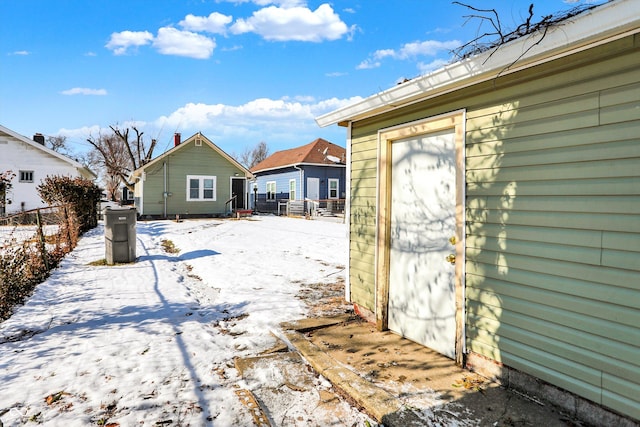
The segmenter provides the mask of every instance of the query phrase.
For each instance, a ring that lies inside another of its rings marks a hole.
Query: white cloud
[[[130,47],[137,47],[149,44],[153,39],[153,35],[147,31],[136,31],[121,31],[123,32],[112,33],[109,41],[105,46],[107,49],[112,50],[115,55],[125,55]]]
[[[206,59],[211,56],[216,45],[214,40],[202,35],[187,31],[182,31],[169,26],[158,29],[158,33],[152,45],[157,48],[160,53],[167,55],[173,55],[189,57],[199,59]]]
[[[235,45],[233,46],[221,48],[222,52],[223,51],[229,52],[243,49],[243,46],[241,45]]]
[[[325,76],[328,77],[340,77],[348,75],[348,73],[346,72],[328,72],[330,73],[325,73]]]
[[[322,4],[314,11],[302,6],[290,7],[280,7],[272,6],[261,9],[253,13],[252,17],[245,19],[239,19],[231,26],[231,31],[237,34],[252,32],[262,36],[265,40],[280,41],[298,41],[319,42],[323,40],[336,40],[351,31],[335,12],[329,4]]]
[[[23,56],[27,56],[31,54],[31,52],[24,50],[20,50],[22,51],[16,51],[11,53],[11,55]]]
[[[217,12],[213,12],[208,17],[198,16],[188,14],[185,19],[179,22],[179,25],[186,30],[201,32],[207,32],[215,34],[225,34],[227,25],[231,23],[233,18],[230,16],[224,15]]]
[[[444,51],[450,51],[460,46],[462,42],[455,40],[447,41],[443,42],[434,40],[426,40],[428,41],[414,42],[405,44],[398,50],[389,49],[379,50],[373,53],[373,57],[377,59],[382,59],[386,57],[403,60],[420,56],[435,56]]]
[[[71,139],[79,140],[84,142],[88,136],[97,136],[103,133],[108,133],[108,131],[112,131],[108,128],[102,128],[96,124],[92,126],[85,126],[80,128],[72,129],[61,128],[56,134],[66,136]]]
[[[60,93],[64,95],[93,95],[102,96],[107,95],[107,91],[104,89],[99,89],[83,88],[78,87],[70,89],[60,92]]]
[[[377,59],[382,59],[386,57],[394,57],[398,54],[392,49],[385,49],[383,50],[379,50],[375,52],[374,51],[373,57]]]
[[[292,98],[277,99],[261,98],[252,100],[244,104],[235,106],[220,104],[189,103],[179,108],[167,116],[162,116],[156,120],[156,127],[198,129],[203,131],[208,130],[220,133],[223,128],[232,128],[241,133],[246,131],[257,130],[266,134],[278,131],[304,126],[311,128],[317,127],[314,118],[322,114],[361,100],[359,97],[344,99],[332,98],[328,100],[316,101],[311,97],[300,96]]]
[[[171,139],[167,136],[168,129],[182,133],[184,139],[200,131],[217,144],[228,153],[244,147],[251,146],[260,141],[266,141],[272,150],[286,149],[308,143],[319,136],[342,145],[345,139],[344,129],[337,126],[321,129],[315,121],[315,117],[357,102],[363,101],[361,97],[343,98],[332,98],[319,101],[307,96],[295,96],[281,99],[258,98],[239,105],[188,103],[167,115],[163,115],[152,121],[140,121],[119,123],[119,127],[127,127],[135,124],[138,129],[145,132],[145,136],[158,138],[158,147],[155,154],[159,154],[171,146]],[[84,143],[87,137],[112,133],[106,123],[102,126],[97,125],[84,127],[77,129],[61,129],[58,133],[82,142],[84,148],[89,149],[88,144]]]
[[[378,68],[381,66],[381,62],[372,60],[373,59],[366,59],[356,66],[356,69],[371,69]]]
[[[371,69],[380,67],[382,65],[381,61],[387,58],[398,60],[411,60],[420,57],[436,57],[444,52],[448,52],[460,46],[462,42],[455,40],[445,41],[429,40],[424,41],[418,41],[410,43],[406,43],[397,50],[391,49],[385,49],[377,50],[366,59],[356,66],[356,69]],[[443,65],[447,62],[442,59],[438,58],[430,64],[419,63],[418,67],[423,71],[431,66]],[[435,69],[436,68],[432,68],[428,71]]]

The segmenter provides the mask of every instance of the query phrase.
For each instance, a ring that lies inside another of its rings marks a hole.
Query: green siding
[[[352,124],[351,294],[353,301],[372,309],[375,305],[374,279],[375,263],[373,249],[375,245],[377,134],[379,129],[466,108],[466,321],[467,349],[511,366],[634,418],[640,418],[640,204],[640,57],[638,38],[632,36],[558,60]]]
[[[195,146],[195,138],[190,138],[182,143],[182,147],[146,169],[146,178],[144,182],[144,215],[164,215],[164,170],[163,163],[166,163],[167,191],[172,194],[167,198],[167,215],[218,215],[226,213],[225,202],[230,198],[231,190],[231,178],[237,172],[240,177],[244,177],[244,171],[238,168],[226,158],[203,141],[201,146]],[[187,175],[203,175],[216,177],[216,200],[203,202],[199,201],[187,201]]]

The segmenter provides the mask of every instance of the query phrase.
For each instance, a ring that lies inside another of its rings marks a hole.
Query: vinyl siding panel
[[[372,311],[375,307],[375,281],[374,277],[375,265],[376,207],[377,175],[377,138],[370,134],[362,138],[353,138],[351,147],[350,204],[350,229],[349,260],[350,300]]]
[[[374,284],[375,258],[368,247],[375,245],[377,130],[461,109],[466,109],[466,277],[466,314],[467,350],[486,356],[636,419],[640,417],[640,173],[640,55],[637,37],[631,36],[568,57],[374,117],[352,123],[351,204],[351,281],[353,301],[374,308]]]
[[[524,371],[595,402],[632,416],[638,417],[640,373],[640,305],[640,146],[640,72],[637,51],[635,58],[628,55],[588,66],[589,93],[572,95],[572,86],[585,87],[583,82],[571,83],[569,73],[561,73],[548,80],[540,79],[536,94],[521,93],[508,105],[489,105],[469,111],[467,126],[467,343],[468,349]],[[545,85],[566,80],[566,89],[560,94]],[[623,79],[615,79],[616,69],[622,69]],[[628,69],[631,63],[637,64],[634,72]]]

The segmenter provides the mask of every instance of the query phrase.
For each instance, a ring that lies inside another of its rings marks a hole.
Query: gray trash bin
[[[105,256],[107,264],[134,262],[136,257],[136,216],[137,212],[134,207],[128,208],[112,208],[106,207],[103,212],[104,217],[105,239]]]

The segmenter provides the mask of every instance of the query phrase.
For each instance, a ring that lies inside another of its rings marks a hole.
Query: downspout
[[[305,197],[303,183],[303,170],[299,167],[295,165],[293,167],[299,171],[300,188],[301,196],[299,199],[303,201],[303,211],[304,213]]]
[[[164,161],[163,164],[163,211],[164,217],[166,220],[167,216],[167,196],[168,198],[167,189],[167,168],[166,161]]]
[[[304,170],[299,167],[295,165],[293,165],[293,168],[299,171],[300,189],[301,193],[301,197],[296,199],[304,200],[305,199],[304,190],[303,180],[304,176]]]

